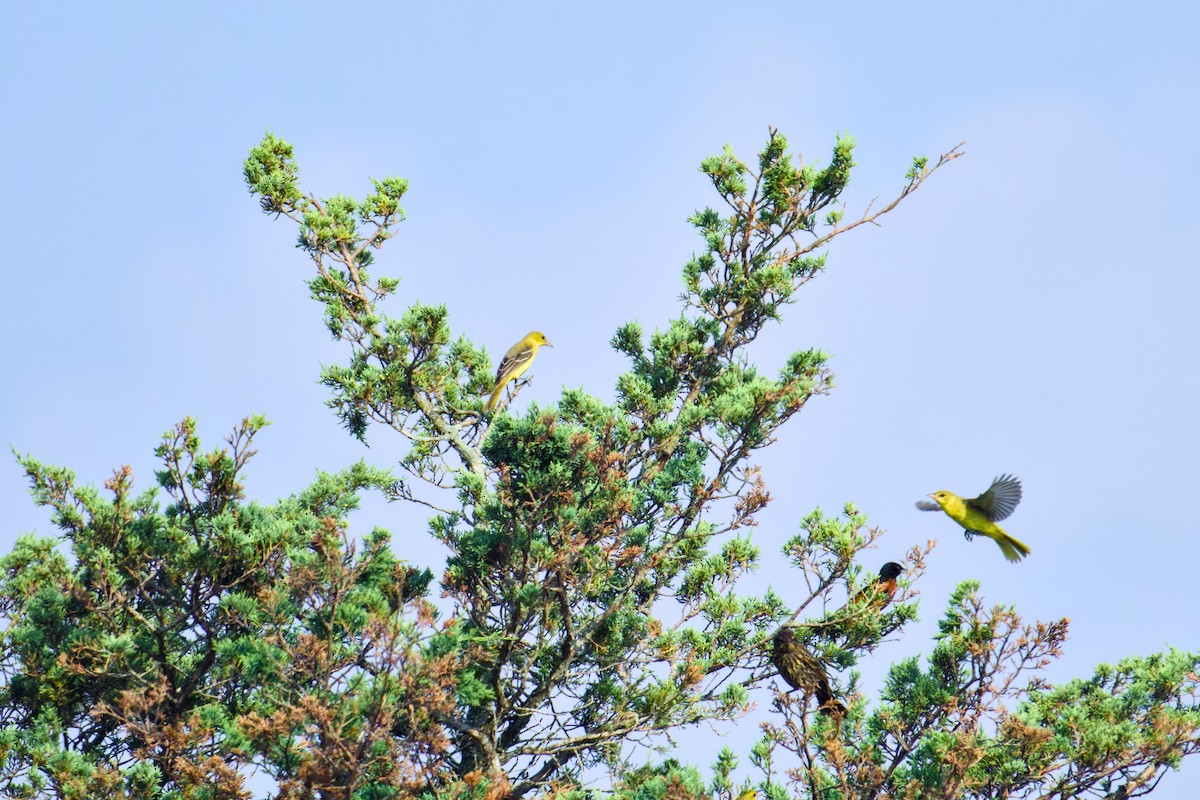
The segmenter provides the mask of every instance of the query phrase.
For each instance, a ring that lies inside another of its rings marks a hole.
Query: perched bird
[[[553,346],[540,331],[532,331],[508,350],[502,359],[498,368],[494,387],[486,405],[486,411],[489,413],[493,411],[505,386],[520,377],[531,365],[540,346]]]
[[[785,625],[775,634],[772,651],[772,661],[785,681],[794,689],[801,689],[808,695],[816,695],[819,713],[841,715],[845,713],[845,706],[834,698],[827,675],[819,662],[797,639],[793,628]]]
[[[843,611],[826,623],[825,633],[834,641],[844,636],[843,648],[852,648],[866,645],[870,641],[866,631],[862,629],[861,624],[866,614],[878,614],[892,602],[898,589],[897,577],[903,572],[903,566],[895,562],[888,562],[882,566],[877,579],[854,594],[847,603]],[[855,612],[848,611],[851,607],[857,607]]]
[[[1009,535],[996,523],[1010,516],[1021,500],[1022,490],[1019,478],[1006,474],[996,478],[984,493],[974,499],[965,499],[949,491],[939,491],[929,495],[932,501],[923,500],[916,503],[919,509],[927,511],[943,510],[947,515],[966,530],[965,536],[969,540],[976,534],[982,534],[996,541],[1007,560],[1016,563],[1031,552],[1029,547]]]
[[[895,562],[887,562],[880,569],[876,583],[861,590],[854,595],[852,602],[856,602],[870,597],[870,608],[876,611],[881,611],[891,603],[898,589],[897,578],[903,571],[903,566]]]

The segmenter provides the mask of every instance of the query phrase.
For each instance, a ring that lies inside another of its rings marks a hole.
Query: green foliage
[[[834,738],[796,735],[803,710],[785,698],[775,701],[782,722],[769,724],[751,759],[770,786],[778,779],[777,751],[791,752],[807,767],[788,781],[802,796],[840,798],[875,796],[906,797],[1005,797],[1029,794],[1070,797],[1141,789],[1198,747],[1200,711],[1185,699],[1196,693],[1200,655],[1178,652],[1125,660],[1116,668],[1102,665],[1091,682],[1072,681],[1061,687],[1048,687],[1037,673],[1061,653],[1067,621],[1023,625],[1011,607],[984,608],[975,582],[966,581],[954,591],[935,646],[924,665],[915,657],[892,666],[877,708],[869,712],[857,707]],[[1009,713],[1005,701],[1020,703],[1015,713]]]
[[[623,777],[622,784],[612,796],[621,800],[699,800],[710,797],[705,790],[704,782],[699,772],[694,768],[683,765],[673,759],[669,759],[660,764],[627,770]]]
[[[441,695],[452,683],[456,657],[427,657],[419,649],[431,633],[432,609],[422,597],[433,575],[409,567],[391,555],[386,532],[376,530],[357,545],[348,538],[345,521],[363,489],[387,486],[388,474],[360,463],[340,473],[322,473],[310,488],[271,507],[244,502],[239,476],[251,456],[253,435],[267,423],[258,417],[245,420],[228,440],[229,447],[204,453],[190,418],[164,436],[158,482],[169,503],[162,509],[155,489],[133,496],[130,470],[122,467],[105,485],[110,497],[76,484],[72,473],[21,457],[39,503],[50,506],[71,550],[68,560],[51,540],[25,536],[0,564],[3,575],[0,611],[6,617],[5,685],[0,693],[0,795],[13,796],[242,797],[244,768],[253,762],[285,787],[329,772],[352,782],[397,772],[397,749],[368,724],[372,714],[404,729],[421,750],[436,751],[439,735],[433,721],[449,707]],[[352,763],[340,750],[349,743],[376,752]],[[304,740],[324,727],[337,730],[316,748]]]
[[[1175,651],[1100,668],[1093,679],[1049,687],[1037,674],[1061,651],[1066,621],[1023,625],[1012,608],[985,609],[972,582],[955,591],[930,655],[894,664],[878,700],[863,697],[853,667],[917,616],[915,593],[926,551],[911,549],[896,598],[884,597],[863,554],[885,535],[849,503],[837,516],[814,510],[790,537],[752,532],[771,496],[753,459],[810,400],[833,387],[827,353],[801,348],[772,370],[750,363],[746,349],[826,264],[824,244],[890,211],[958,152],[915,160],[893,202],[847,223],[843,198],[853,167],[854,139],[838,135],[827,167],[804,162],[773,129],[754,163],[741,162],[729,147],[700,166],[724,205],[692,214],[703,248],[683,266],[682,310],[656,331],[628,322],[610,340],[629,361],[611,406],[581,390],[565,390],[555,405],[481,414],[493,375],[488,353],[454,330],[447,305],[415,304],[392,316],[383,308],[399,281],[371,276],[376,252],[399,231],[406,181],[373,180],[366,198],[305,194],[292,147],[270,133],[249,152],[243,177],[265,213],[290,219],[316,272],[307,281],[332,336],[347,345],[348,358],[321,371],[337,419],[357,439],[390,431],[409,443],[392,470],[360,464],[318,476],[310,486],[269,506],[245,499],[241,478],[265,418],[247,418],[222,448],[205,452],[190,418],[163,437],[156,488],[135,495],[129,468],[118,469],[103,491],[78,485],[72,472],[21,456],[36,502],[49,507],[62,539],[23,536],[0,565],[0,614],[6,622],[0,689],[0,797],[245,798],[245,777],[255,770],[275,781],[277,798],[445,798],[483,800],[529,796],[659,798],[1009,797],[1036,790],[1064,796],[1140,791],[1198,747],[1200,725],[1194,700],[1200,656]],[[348,521],[365,490],[430,509],[429,535],[447,551],[439,572],[401,560],[384,529],[351,536]],[[741,774],[735,753],[722,751],[707,781],[697,769],[651,750],[682,728],[735,722],[766,695],[773,711]],[[772,691],[771,639],[787,623],[824,667],[846,714],[815,714],[803,691]],[[766,558],[782,558],[799,577],[786,591],[746,592],[744,578]],[[603,793],[583,786],[598,775],[612,776]]]

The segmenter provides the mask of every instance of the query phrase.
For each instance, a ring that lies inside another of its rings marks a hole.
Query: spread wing
[[[940,510],[941,507],[935,502],[931,500],[920,500],[915,503],[915,507],[923,511],[935,511]]]
[[[1012,514],[1022,498],[1022,489],[1020,481],[1016,477],[1005,474],[996,478],[988,489],[978,497],[967,501],[968,505],[977,509],[986,515],[993,522],[1004,520]]]
[[[497,371],[496,385],[499,385],[515,374],[519,374],[527,366],[534,356],[535,347],[522,342],[509,349],[501,361]]]

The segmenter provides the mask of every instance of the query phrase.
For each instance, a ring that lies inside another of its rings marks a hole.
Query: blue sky
[[[1198,156],[1200,13],[1182,3],[978,4],[934,2],[913,11],[901,4],[700,3],[425,7],[292,4],[9,6],[0,35],[0,188],[6,237],[0,441],[99,483],[124,462],[149,486],[158,436],[184,415],[197,416],[209,445],[251,412],[272,418],[248,477],[249,494],[266,502],[304,487],[318,468],[397,461],[404,445],[380,433],[367,451],[341,432],[315,379],[320,365],[342,360],[303,284],[309,270],[289,224],[264,218],[241,184],[240,161],[267,128],[295,144],[306,189],[363,195],[371,175],[409,178],[408,219],[376,271],[402,277],[398,303],[448,301],[454,327],[498,354],[533,326],[551,337],[519,402],[552,402],[563,385],[609,397],[623,363],[606,345],[616,326],[631,318],[653,328],[677,312],[680,267],[701,244],[684,220],[715,198],[695,167],[727,142],[748,159],[775,125],[808,160],[825,161],[838,130],[859,140],[847,215],[897,191],[913,154],[935,155],[966,139],[966,152],[875,228],[858,230],[830,247],[829,267],[754,347],[758,365],[773,374],[791,350],[815,345],[833,352],[838,388],[795,419],[762,461],[776,501],[753,536],[771,554],[809,510],[854,501],[887,531],[879,564],[930,538],[940,539],[922,583],[922,620],[862,667],[869,684],[893,660],[925,649],[951,587],[977,577],[988,600],[1014,604],[1030,619],[1072,618],[1072,636],[1052,679],[1089,675],[1095,663],[1166,648],[1200,649],[1193,580],[1200,547],[1190,509],[1200,482],[1195,414],[1198,274],[1192,233]],[[947,519],[914,511],[912,502],[937,488],[972,493],[1006,470],[1023,478],[1026,499],[1006,525],[1034,554],[1013,566],[986,540],[967,544]],[[1,547],[24,531],[52,531],[12,461],[0,465]],[[390,527],[409,559],[437,564],[419,515],[372,503],[358,521]],[[1200,764],[1188,763],[1161,783],[1156,798],[1186,798],[1200,793]],[[768,565],[757,578],[787,589],[787,572]]]

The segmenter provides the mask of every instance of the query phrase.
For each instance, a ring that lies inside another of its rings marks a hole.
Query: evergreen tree
[[[346,345],[349,359],[322,372],[332,408],[351,436],[397,433],[408,449],[393,471],[356,464],[270,506],[245,499],[240,481],[263,418],[243,420],[222,449],[203,451],[190,418],[163,437],[156,488],[135,495],[127,467],[98,490],[77,484],[71,472],[22,457],[36,501],[51,508],[62,540],[23,536],[4,561],[0,584],[4,634],[0,793],[6,797],[244,798],[252,772],[271,777],[278,798],[521,797],[547,794],[658,798],[1086,797],[1129,797],[1146,792],[1200,744],[1200,712],[1195,703],[1200,653],[1168,652],[1100,666],[1092,677],[1052,687],[1038,673],[1062,651],[1067,622],[1024,624],[1011,607],[985,607],[976,582],[963,582],[951,598],[929,656],[893,665],[879,698],[863,697],[852,667],[916,617],[915,591],[927,550],[909,551],[907,579],[890,606],[877,601],[858,555],[884,535],[851,505],[837,518],[813,511],[779,547],[807,590],[797,607],[738,585],[762,556],[745,532],[771,498],[752,458],[808,400],[832,387],[825,353],[799,350],[771,378],[749,362],[745,349],[825,265],[824,247],[836,237],[886,214],[960,151],[914,162],[895,200],[848,222],[840,199],[853,167],[853,139],[838,137],[828,166],[802,165],[773,130],[752,166],[727,149],[701,165],[724,205],[692,215],[705,247],[683,269],[682,310],[657,331],[624,324],[611,344],[630,361],[611,406],[580,390],[566,390],[554,406],[484,413],[494,374],[487,352],[451,329],[447,306],[414,304],[396,318],[382,309],[398,281],[373,277],[374,254],[397,233],[406,181],[378,179],[365,199],[305,194],[291,146],[270,134],[249,153],[243,174],[265,213],[292,219],[315,271],[308,284],[332,335]],[[732,726],[755,700],[770,699],[772,714],[748,757],[752,776],[735,785],[736,753],[723,751],[707,777],[676,757],[633,767],[632,749],[698,723]],[[430,509],[429,533],[446,551],[445,565],[410,565],[382,529],[352,536],[346,519],[365,490]],[[784,625],[795,626],[794,644],[822,664],[846,713],[824,713],[775,678],[771,644]],[[584,790],[580,777],[600,775],[608,784]]]

